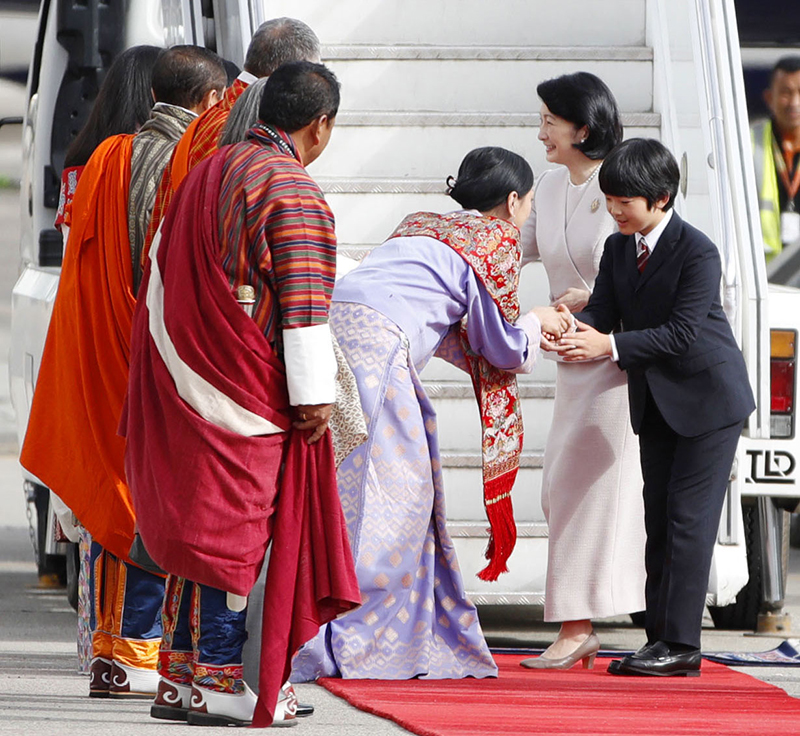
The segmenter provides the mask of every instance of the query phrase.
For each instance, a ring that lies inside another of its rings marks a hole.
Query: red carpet
[[[716,733],[728,736],[797,736],[800,732],[800,700],[789,697],[783,690],[718,664],[704,661],[700,678],[638,678],[607,675],[606,668],[611,659],[597,660],[593,670],[537,672],[517,666],[524,655],[495,655],[500,672],[499,679],[473,680],[396,681],[321,679],[318,684],[360,709],[391,720],[420,736],[485,736],[517,734],[572,734],[608,734],[630,736],[696,736]]]

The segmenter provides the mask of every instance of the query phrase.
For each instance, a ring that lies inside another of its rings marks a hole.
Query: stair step
[[[491,115],[489,120],[484,113],[453,115],[453,125],[447,125],[447,113],[427,113],[400,115],[390,115],[394,120],[374,120],[388,125],[360,125],[357,115],[342,114],[333,133],[330,144],[310,169],[312,177],[327,182],[350,181],[343,193],[358,193],[366,185],[383,187],[382,191],[407,191],[411,186],[426,191],[433,186],[435,192],[444,192],[446,176],[456,174],[464,155],[470,150],[488,145],[504,147],[521,155],[530,163],[536,176],[553,165],[546,161],[544,147],[537,138],[539,114],[521,115]],[[660,138],[660,116],[651,112],[623,116],[626,137]],[[379,118],[381,114],[369,113],[369,118]],[[513,124],[492,126],[505,120]],[[393,188],[397,180],[401,189]]]
[[[359,127],[531,127],[538,128],[542,122],[539,112],[518,112],[514,113],[487,111],[481,112],[405,111],[343,110],[336,116],[336,126]],[[661,127],[661,114],[656,112],[630,112],[621,114],[623,127]]]
[[[653,61],[653,52],[651,48],[642,46],[635,47],[627,46],[608,47],[598,46],[521,46],[499,45],[470,45],[464,46],[405,44],[384,45],[380,44],[339,44],[323,46],[321,55],[323,62],[365,60],[457,60],[520,61],[542,60],[553,61]]]
[[[387,111],[406,110],[458,110],[519,113],[534,112],[540,105],[536,92],[536,85],[543,80],[578,71],[590,71],[605,81],[614,94],[621,109],[633,112],[647,112],[653,110],[653,62],[649,60],[505,59],[490,61],[471,59],[381,59],[359,60],[335,59],[328,62],[342,84],[342,111],[355,110]]]
[[[457,208],[453,200],[442,193],[411,194],[407,193],[393,193],[390,197],[383,193],[354,195],[349,193],[326,192],[325,187],[321,187],[335,216],[337,238],[342,242],[375,246],[383,242],[393,231],[396,226],[410,213],[421,211],[447,212]]]
[[[453,468],[482,468],[482,459],[480,454],[476,452],[462,452],[442,451],[440,455],[441,459],[442,467]],[[543,452],[534,452],[524,451],[520,458],[520,468],[543,468]]]
[[[264,18],[286,16],[302,19],[311,26],[324,44],[407,44],[411,43],[467,45],[471,44],[592,45],[598,44],[639,46],[645,42],[646,0],[617,0],[612,8],[596,0],[571,0],[567,3],[533,3],[528,0],[452,0],[446,2],[431,2],[427,0],[351,0],[270,0],[270,3],[255,3],[264,6]]]
[[[479,461],[475,467],[442,467],[445,493],[445,505],[448,519],[462,520],[486,524],[486,514],[483,501],[483,487],[481,470]],[[541,467],[527,467],[532,453],[523,452],[523,461],[518,472],[512,494],[515,518],[518,524],[544,524],[545,520],[541,505],[540,495],[543,471]],[[451,453],[442,453],[443,458]]]
[[[448,519],[447,524],[448,533],[455,538],[488,538],[489,534],[488,521],[466,521],[452,520]],[[517,522],[517,538],[548,538],[548,528],[546,522]]]
[[[459,382],[424,382],[426,393],[430,399],[474,399],[475,393],[470,381]],[[528,399],[555,398],[555,385],[551,383],[520,383],[519,388],[520,399]]]
[[[485,553],[488,538],[484,536],[453,536],[452,540],[455,547],[466,593],[476,605],[494,604],[543,605],[546,572],[548,540],[546,536],[519,536],[520,525],[518,523],[518,537],[516,546],[508,561],[508,572],[503,574],[496,582],[481,581],[476,574],[487,565]],[[452,522],[448,522],[448,531]],[[488,521],[483,524],[488,527]]]
[[[409,193],[413,194],[444,193],[445,183],[440,179],[384,178],[358,177],[344,178],[321,176],[316,176],[315,180],[321,189],[327,194],[398,194]]]
[[[370,253],[375,246],[359,244],[345,244],[340,242],[337,246],[337,254],[360,261]]]
[[[440,451],[448,454],[450,463],[460,462],[464,464],[451,467],[475,467],[467,456],[477,457],[481,446],[481,424],[478,404],[473,394],[460,398],[441,398],[431,397],[431,402],[437,415]],[[538,451],[545,446],[554,410],[554,400],[548,396],[536,396],[528,398],[523,397],[520,401],[523,418],[528,417],[529,421],[525,422],[525,445],[527,451]],[[526,467],[540,467],[529,464],[535,461],[528,458]],[[524,383],[520,388],[525,391]]]
[[[529,374],[519,374],[517,378],[523,398],[553,398],[556,377],[556,361],[546,359],[540,355],[540,359],[535,363],[533,372]],[[427,386],[445,383],[447,385],[460,384],[471,385],[465,372],[459,368],[443,360],[433,357],[421,373],[422,382]],[[523,277],[527,277],[528,273],[535,270],[544,271],[538,263],[526,268],[523,272]],[[540,397],[529,393],[528,385],[534,387],[531,391],[549,392],[550,396],[545,395]],[[457,389],[463,392],[465,397],[474,395],[465,389]],[[531,307],[526,302],[522,309]],[[540,293],[542,289],[536,289],[534,293]]]

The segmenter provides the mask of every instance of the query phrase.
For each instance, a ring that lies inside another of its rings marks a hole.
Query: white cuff
[[[509,372],[517,374],[528,374],[532,372],[540,350],[541,336],[541,323],[537,315],[534,312],[530,311],[518,319],[514,325],[524,330],[528,340],[528,347],[526,360],[523,364]]]
[[[293,406],[302,405],[332,404],[336,401],[335,380],[337,366],[328,323],[306,327],[287,329],[283,330],[284,357],[285,361],[290,404]]]
[[[608,335],[610,341],[612,354],[611,353],[610,359],[614,362],[619,362],[619,357],[613,333]]]
[[[249,72],[242,70],[237,77],[237,79],[249,85],[257,81],[258,77]]]

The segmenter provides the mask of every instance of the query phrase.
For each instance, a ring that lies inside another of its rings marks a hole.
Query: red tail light
[[[797,354],[797,333],[793,330],[771,330],[771,404],[770,433],[772,438],[789,438],[794,436],[795,367]]]
[[[795,373],[795,361],[786,361],[773,359],[771,363],[771,412],[783,414],[793,412]]]

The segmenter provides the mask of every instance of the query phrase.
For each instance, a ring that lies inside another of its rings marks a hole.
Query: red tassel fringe
[[[513,514],[513,508],[510,492],[516,476],[516,470],[494,479],[485,485],[485,507],[490,526],[490,537],[485,556],[489,561],[488,566],[478,573],[478,577],[485,581],[495,581],[503,572],[508,572],[507,561],[514,549],[516,542],[517,532]]]

